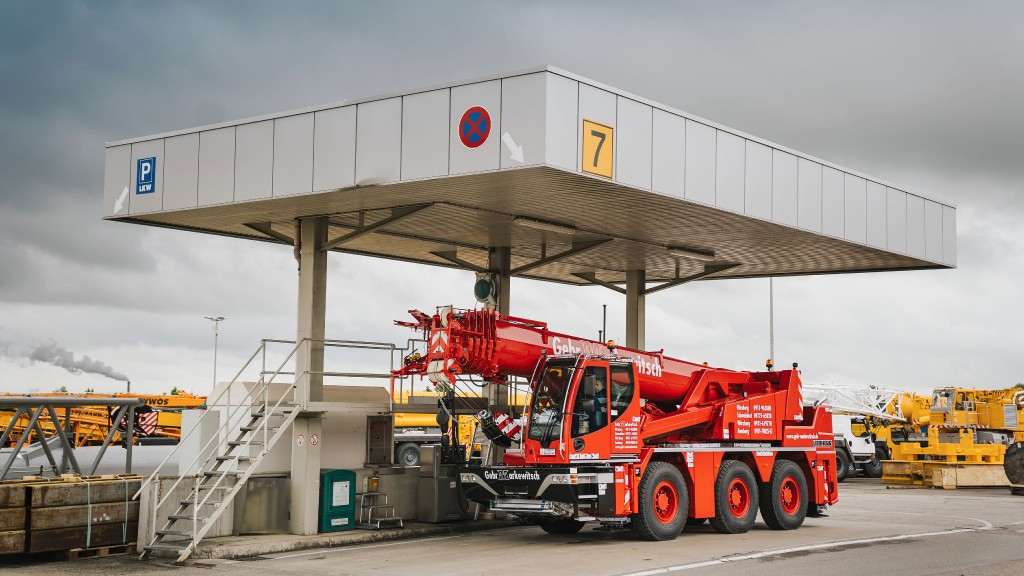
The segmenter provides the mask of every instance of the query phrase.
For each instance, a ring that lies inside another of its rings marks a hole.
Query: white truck
[[[868,477],[879,479],[882,475],[882,469],[881,460],[889,458],[887,454],[883,452],[884,448],[880,447],[868,426],[864,417],[855,415],[839,413],[833,413],[833,429],[835,437],[835,442],[837,466],[837,479],[841,482],[859,472]]]

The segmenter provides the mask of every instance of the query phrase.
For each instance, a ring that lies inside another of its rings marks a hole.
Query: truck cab
[[[636,458],[639,451],[638,429],[640,420],[640,403],[635,401],[635,367],[632,362],[570,356],[549,358],[536,382],[526,417],[527,425],[523,445],[523,456],[526,462],[540,464],[562,464],[578,461]]]

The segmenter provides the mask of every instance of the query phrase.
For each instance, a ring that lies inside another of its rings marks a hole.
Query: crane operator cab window
[[[604,367],[591,366],[586,368],[580,383],[574,404],[572,437],[578,437],[594,432],[603,428],[608,425],[608,370]]]
[[[952,407],[952,403],[954,395],[954,390],[950,389],[939,389],[934,392],[931,405],[931,411],[938,412],[949,412]]]
[[[632,401],[634,392],[633,369],[632,365],[628,364],[614,365],[614,363],[611,367],[610,410],[611,421],[617,420],[628,408]]]
[[[571,382],[574,370],[574,362],[566,362],[551,362],[546,365],[533,396],[528,424],[528,438],[539,441],[545,448],[551,441],[560,439],[563,413],[566,399],[566,390]]]

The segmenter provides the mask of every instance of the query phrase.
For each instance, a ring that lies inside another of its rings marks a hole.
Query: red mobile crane
[[[531,394],[525,413],[521,450],[505,452],[503,466],[461,466],[458,477],[468,499],[536,523],[549,533],[575,533],[588,521],[631,526],[640,537],[650,540],[673,540],[686,525],[709,521],[721,533],[744,533],[752,527],[759,508],[764,522],[773,529],[797,529],[807,515],[818,516],[838,500],[831,416],[824,407],[803,407],[798,370],[747,372],[727,370],[670,358],[661,353],[631,350],[550,331],[545,323],[502,315],[490,310],[459,311],[445,306],[432,315],[410,310],[416,321],[397,323],[429,333],[430,347],[424,356],[408,360],[398,375],[425,375],[433,382],[453,385],[459,375],[476,375],[497,383],[510,376],[530,378]]]

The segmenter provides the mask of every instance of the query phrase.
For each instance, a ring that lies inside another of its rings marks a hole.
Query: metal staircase
[[[302,411],[299,407],[289,402],[296,387],[294,382],[274,385],[276,393],[271,398],[271,385],[278,376],[291,373],[281,371],[292,360],[306,341],[298,342],[274,372],[266,371],[267,344],[282,341],[262,340],[260,346],[230,383],[208,402],[209,406],[224,406],[225,417],[219,428],[184,469],[196,471],[179,477],[155,502],[150,511],[150,519],[155,537],[145,545],[140,559],[152,554],[177,556],[177,563],[188,558],[226,510],[258,466]],[[194,482],[188,498],[179,500],[176,511],[168,516],[161,529],[156,529],[157,513],[175,493],[175,489],[189,478]],[[258,357],[263,362],[257,382],[245,385],[248,389],[241,399],[231,399],[231,389],[240,383],[240,376],[254,366]],[[158,481],[161,471],[185,443],[181,443],[146,480],[136,494],[135,499],[154,481]],[[202,421],[214,411],[208,410],[185,436],[183,440],[201,428]],[[297,375],[296,381],[306,375]]]

